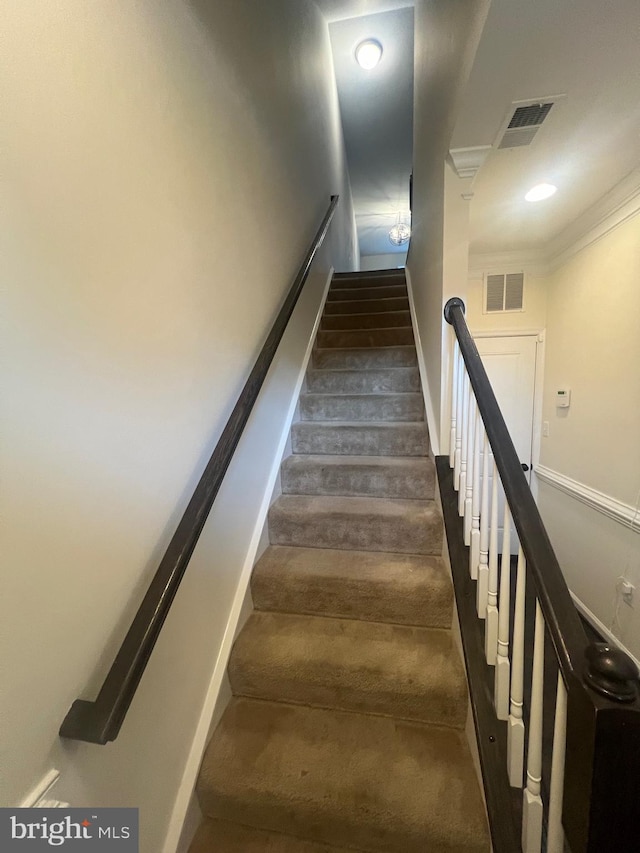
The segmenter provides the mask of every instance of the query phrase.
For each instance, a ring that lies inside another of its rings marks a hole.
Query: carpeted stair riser
[[[392,456],[424,456],[428,455],[429,441],[425,422],[415,423],[337,423],[301,421],[291,426],[292,451],[297,454]]]
[[[351,551],[269,546],[256,565],[251,582],[253,605],[260,610],[316,615],[437,628],[450,628],[452,608],[452,588],[441,557],[365,551]]]
[[[306,388],[309,393],[342,393],[346,394],[381,393],[397,393],[420,392],[420,378],[417,368],[393,368],[387,369],[379,368],[366,370],[326,370],[308,369],[306,378],[307,384]]]
[[[198,789],[201,806],[206,815],[324,843],[378,853],[442,853],[487,851],[488,845],[483,807],[463,731],[395,720],[380,716],[340,712],[235,697],[227,708],[207,750],[200,774]]]
[[[409,303],[407,298],[397,297],[396,298],[360,300],[333,302],[326,302],[324,309],[324,316],[350,314],[383,313],[398,311],[409,311]]]
[[[440,554],[442,546],[442,523],[434,501],[409,501],[397,499],[382,500],[377,498],[282,495],[269,509],[269,534],[271,544],[304,547],[353,549],[418,554]]]
[[[359,330],[319,331],[317,335],[317,345],[321,348],[345,348],[378,347],[405,345],[410,345],[414,343],[412,327],[406,327]]]
[[[327,331],[336,330],[369,329],[407,327],[411,325],[411,317],[408,311],[392,311],[384,313],[372,313],[333,315],[326,316],[322,319],[320,328]]]
[[[348,275],[334,274],[332,281],[331,287],[336,289],[347,288],[368,288],[382,286],[386,286],[390,284],[398,284],[406,286],[406,280],[404,272],[394,272],[390,274],[386,273],[381,273],[371,274],[364,276],[362,274]]]
[[[464,674],[449,631],[313,616],[253,612],[235,643],[228,668],[233,695],[340,710],[377,714],[438,725],[463,728],[466,716],[466,688]]]
[[[380,421],[413,422],[421,420],[424,415],[422,396],[417,393],[405,393],[403,394],[301,394],[300,399],[300,416],[303,421],[356,421],[375,422]]]
[[[323,349],[315,348],[312,354],[312,364],[315,369],[370,369],[400,367],[415,366],[417,362],[416,350],[414,345],[403,345],[403,346],[375,348]]]
[[[330,288],[327,298],[327,302],[337,302],[374,299],[407,298],[407,290],[406,285],[391,285],[389,286],[381,286],[377,288],[370,288],[338,289]]]
[[[206,820],[200,827],[188,853],[266,853],[337,853],[353,853],[353,849],[324,845],[290,836],[249,827],[223,820]]]
[[[327,456],[299,455],[293,454],[283,461],[281,472],[281,485],[283,494],[387,497],[414,500],[430,500],[434,498],[434,467],[431,459],[418,457],[411,458]]]

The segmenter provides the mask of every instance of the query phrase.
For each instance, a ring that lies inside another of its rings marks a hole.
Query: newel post
[[[594,643],[586,648],[582,682],[577,679],[568,684],[566,754],[563,812],[563,825],[570,847],[574,852],[597,853],[607,850],[624,851],[637,849],[639,835],[638,818],[640,779],[640,694],[637,668],[631,659],[621,651],[604,643]]]

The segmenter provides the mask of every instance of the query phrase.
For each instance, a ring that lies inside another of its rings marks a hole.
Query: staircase
[[[403,272],[334,275],[291,437],[291,452],[280,469],[282,493],[269,510],[270,546],[255,566],[251,587],[255,609],[235,642],[228,669],[234,696],[212,738],[201,768],[198,793],[205,819],[189,853],[326,853],[344,851],[431,853],[439,851],[488,851],[489,843],[480,792],[463,730],[468,702],[465,675],[451,636],[452,594],[448,573],[441,559],[443,526],[434,498],[434,467],[428,456],[428,439]]]

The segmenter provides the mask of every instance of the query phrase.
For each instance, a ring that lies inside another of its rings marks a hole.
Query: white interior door
[[[476,337],[475,341],[505,421],[510,433],[521,464],[527,465],[526,476],[530,484],[531,475],[537,346],[539,341],[535,335],[506,337]],[[500,550],[502,547],[502,528],[504,513],[504,495],[500,489],[499,508],[500,530]],[[517,554],[517,540],[512,526],[512,552]]]

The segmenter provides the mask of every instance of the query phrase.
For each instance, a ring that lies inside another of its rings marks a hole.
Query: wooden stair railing
[[[316,255],[325,238],[339,199],[334,194],[326,213],[220,437],[119,650],[95,701],[79,700],[74,701],[62,724],[59,733],[61,737],[104,745],[117,737],[155,644],[245,427]]]
[[[499,828],[508,819],[518,824],[515,836],[524,853],[563,853],[567,842],[572,853],[639,850],[637,809],[640,786],[640,697],[637,666],[620,648],[589,641],[570,594],[465,318],[463,300],[454,297],[445,305],[444,316],[455,332],[450,444],[450,455],[437,460],[449,546],[458,539],[451,562],[465,560],[464,577],[454,578],[493,843],[495,853],[514,853],[514,840]],[[494,784],[520,794],[515,817],[500,811],[511,798],[496,796]],[[549,702],[544,700],[546,663],[557,679]],[[543,732],[553,730],[550,760],[543,760]],[[505,767],[498,768],[495,758],[501,740]],[[499,493],[506,497],[503,518],[498,517]],[[501,554],[497,532],[501,521],[504,532]],[[511,549],[511,522],[518,538]],[[511,551],[518,550],[517,565],[512,566]]]

